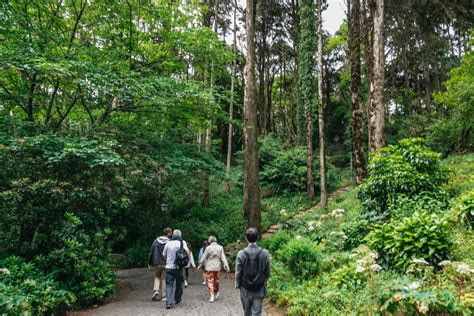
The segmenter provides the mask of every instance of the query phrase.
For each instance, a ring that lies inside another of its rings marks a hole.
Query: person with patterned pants
[[[227,260],[222,246],[217,244],[217,240],[215,236],[210,236],[208,239],[209,244],[206,248],[202,257],[200,261],[198,269],[203,267],[206,272],[206,276],[209,294],[210,296],[209,302],[214,302],[214,300],[219,298],[219,273],[223,267],[226,272],[229,272],[229,268]]]

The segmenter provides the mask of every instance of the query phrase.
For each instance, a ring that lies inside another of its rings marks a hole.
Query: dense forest
[[[324,29],[324,13],[335,2],[324,0],[116,0],[5,0],[0,2],[0,269],[0,314],[40,314],[77,309],[100,303],[115,291],[114,265],[122,268],[145,267],[150,245],[165,226],[180,228],[186,240],[197,246],[212,233],[225,246],[238,244],[246,227],[255,226],[263,232],[274,224],[286,222],[284,232],[262,242],[275,257],[275,272],[269,284],[272,302],[297,315],[349,314],[353,308],[363,314],[394,313],[471,314],[474,309],[473,269],[474,263],[474,161],[471,153],[474,148],[474,6],[471,0],[436,1],[432,0],[344,0],[346,15],[334,35]],[[301,220],[292,220],[291,216],[320,202],[323,212]],[[356,188],[337,201],[328,201],[332,191],[351,184]],[[412,292],[400,285],[415,279],[427,286]],[[463,262],[446,268],[438,264],[447,260]],[[365,292],[357,302],[351,300],[363,287]],[[111,260],[111,253],[122,254],[120,262]],[[294,293],[308,293],[295,300]],[[418,226],[436,234],[425,234]],[[418,266],[412,259],[425,260]]]

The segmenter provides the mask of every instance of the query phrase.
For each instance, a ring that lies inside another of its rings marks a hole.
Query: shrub
[[[75,302],[76,298],[73,292],[68,291],[61,288],[58,282],[54,280],[52,276],[44,273],[40,270],[32,263],[28,263],[18,257],[9,257],[0,261],[0,267],[7,269],[5,272],[0,272],[0,314],[5,315],[32,315],[47,314],[52,312],[59,311],[71,306]]]
[[[136,243],[131,246],[124,252],[124,256],[120,263],[120,266],[125,269],[141,267],[139,268],[146,267],[148,263],[148,255],[150,251],[150,245],[144,245]]]
[[[262,239],[259,243],[261,247],[266,248],[270,253],[274,254],[285,246],[292,238],[286,233],[282,231],[279,231],[279,232],[270,238],[266,239]]]
[[[428,262],[434,265],[448,258],[452,244],[449,232],[449,226],[446,219],[435,214],[429,214],[425,212],[417,212],[412,215],[400,221],[393,221],[380,225],[376,225],[366,238],[366,240],[370,248],[378,252],[383,263],[388,266],[403,271],[412,263],[413,259],[424,259]]]
[[[456,296],[456,292],[447,290],[435,288],[427,288],[417,281],[410,281],[409,279],[405,279],[393,287],[393,294],[383,305],[380,309],[383,312],[388,312],[392,314],[403,314],[416,315],[420,314],[439,315],[441,314],[468,315],[469,313],[468,309],[462,306]]]
[[[348,237],[344,239],[344,250],[350,250],[359,246],[362,242],[365,236],[369,233],[369,229],[368,222],[363,219],[358,218],[352,221],[347,222],[342,225],[342,230],[346,237]]]
[[[448,209],[449,202],[447,195],[442,192],[437,192],[434,194],[427,192],[422,192],[421,194],[416,196],[410,197],[404,194],[402,194],[396,197],[393,203],[390,204],[388,208],[388,213],[391,219],[401,219],[405,217],[411,216],[414,212],[426,212],[432,214],[440,214]]]
[[[282,261],[290,270],[297,279],[304,279],[313,276],[318,273],[321,266],[322,258],[320,251],[315,245],[314,243],[306,239],[300,239],[298,240],[292,240],[287,243],[286,246],[279,250],[277,254],[280,261]]]
[[[458,220],[465,225],[472,229],[474,228],[474,190],[471,190],[464,193],[458,198],[456,200],[452,209],[454,218]]]
[[[67,212],[61,230],[57,231],[52,234],[59,242],[60,247],[56,248],[46,256],[40,256],[36,258],[38,265],[42,270],[50,272],[54,279],[61,283],[61,287],[73,292],[77,298],[77,307],[83,307],[91,305],[101,301],[115,290],[115,276],[108,263],[109,250],[104,244],[104,240],[109,232],[97,233],[91,236],[86,233],[83,229],[81,220],[76,216]]]
[[[418,195],[422,192],[431,192],[435,194],[440,191],[440,186],[447,181],[447,173],[442,167],[440,163],[440,155],[430,150],[424,146],[422,139],[405,139],[400,141],[398,145],[383,148],[371,158],[368,167],[369,176],[366,180],[360,187],[358,193],[358,197],[361,201],[367,215],[375,215],[369,213],[374,211],[376,215],[382,216],[379,220],[383,219],[390,204],[395,202],[397,195],[404,194],[408,197],[413,197]]]
[[[262,184],[278,192],[298,192],[306,190],[307,178],[306,153],[306,147],[296,147],[285,151],[278,152],[278,154],[274,160],[263,167],[260,173],[260,177]],[[319,162],[315,158],[313,167],[315,187],[318,191],[319,179]],[[328,176],[329,176],[328,183],[334,183],[332,176],[337,175],[332,171],[332,166],[327,162]]]

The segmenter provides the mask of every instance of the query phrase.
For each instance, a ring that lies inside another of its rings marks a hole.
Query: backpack
[[[261,271],[260,262],[260,256],[263,250],[264,249],[260,248],[259,249],[254,258],[252,259],[249,253],[245,249],[243,252],[246,258],[246,263],[243,269],[242,282],[242,286],[247,290],[251,292],[257,292],[263,287],[265,282],[264,277],[263,271]]]
[[[180,248],[177,250],[174,263],[176,268],[179,269],[183,268],[187,266],[189,262],[189,256],[183,246],[183,241],[181,240]]]

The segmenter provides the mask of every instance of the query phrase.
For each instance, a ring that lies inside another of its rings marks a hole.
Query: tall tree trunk
[[[229,116],[228,139],[227,149],[226,172],[226,191],[228,194],[231,190],[231,184],[230,173],[231,169],[232,147],[232,142],[233,126],[232,122],[233,118],[234,89],[236,59],[236,37],[237,27],[236,20],[237,0],[234,0],[233,26],[233,58],[231,70],[231,95],[229,107]]]
[[[317,0],[317,9],[318,15],[317,19],[318,27],[317,31],[318,35],[318,110],[319,132],[319,148],[320,170],[320,186],[321,206],[325,208],[328,204],[327,185],[326,167],[325,150],[325,122],[324,118],[323,87],[324,78],[323,67],[323,45],[322,22],[322,0]]]
[[[244,159],[243,166],[244,172],[243,195],[243,204],[249,227],[261,228],[261,214],[260,199],[259,176],[258,144],[257,137],[258,130],[257,121],[255,78],[255,8],[256,0],[246,0],[246,19],[245,24],[246,30],[247,52],[245,70],[244,111]]]
[[[355,162],[356,180],[357,185],[361,183],[365,176],[365,162],[363,142],[363,119],[360,96],[361,76],[360,53],[360,0],[349,0],[350,12],[349,35],[350,61],[351,63],[351,82],[352,104],[352,133],[353,157]]]
[[[374,31],[373,36],[373,71],[371,88],[372,90],[372,104],[370,104],[369,113],[369,133],[370,137],[369,142],[369,149],[372,151],[376,151],[386,145],[385,132],[385,117],[384,94],[384,82],[385,78],[384,69],[385,62],[384,49],[384,0],[370,0],[370,5],[373,17],[373,27]]]
[[[210,205],[210,199],[209,176],[206,172],[203,178],[202,207],[208,208]],[[212,133],[212,128],[213,122],[210,118],[208,121],[205,137],[205,152],[209,154],[211,153]],[[211,95],[214,95],[215,67],[213,60],[211,63],[210,84]],[[217,8],[217,0],[213,6],[213,30],[217,35],[217,17],[218,13]]]

